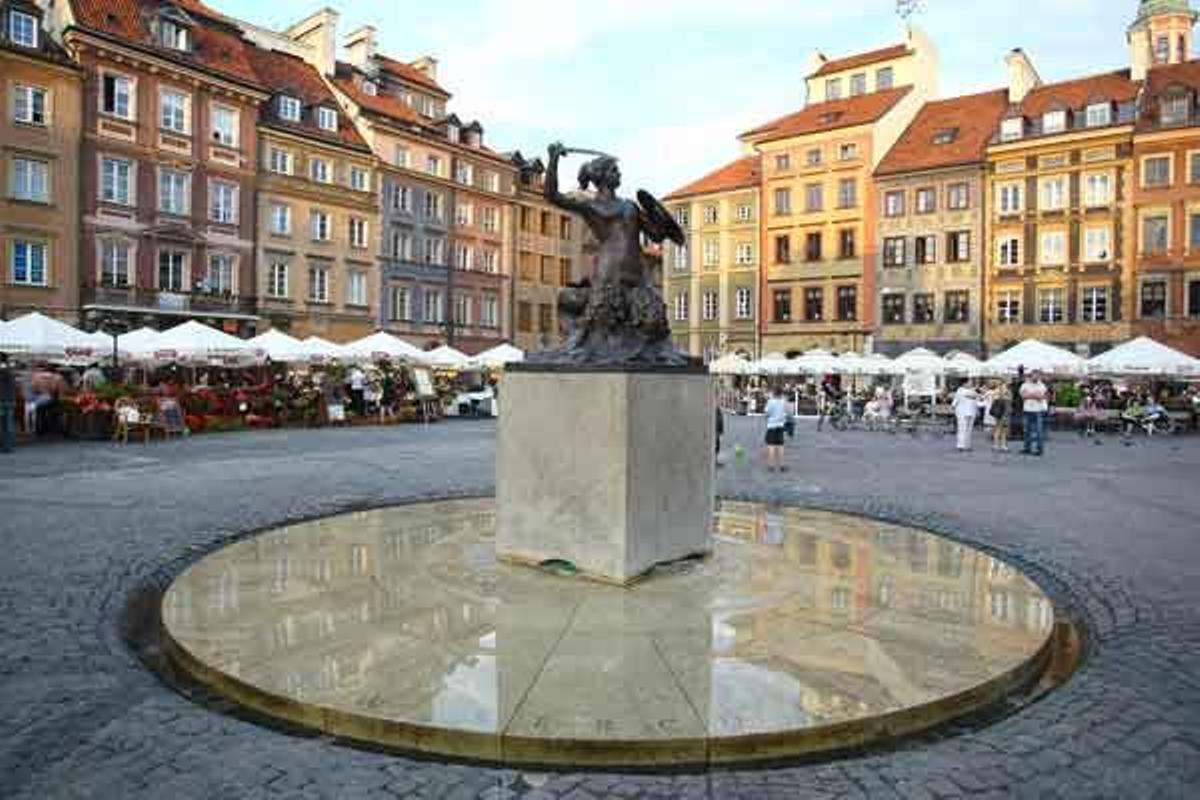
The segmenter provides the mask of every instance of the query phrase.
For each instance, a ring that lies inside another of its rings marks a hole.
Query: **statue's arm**
[[[548,162],[544,178],[544,196],[548,202],[563,209],[586,216],[590,216],[591,210],[587,203],[564,194],[560,192],[558,178],[559,162],[566,149],[560,143],[551,144],[548,150]]]

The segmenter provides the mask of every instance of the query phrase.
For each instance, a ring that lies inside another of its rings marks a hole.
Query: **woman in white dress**
[[[957,426],[957,450],[961,452],[971,451],[971,440],[980,404],[980,395],[970,382],[966,382],[959,387],[955,393],[952,403],[956,418]]]

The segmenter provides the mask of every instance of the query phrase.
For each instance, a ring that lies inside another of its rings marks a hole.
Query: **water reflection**
[[[713,557],[689,569],[653,577],[629,591],[497,563],[491,541],[494,517],[490,501],[460,501],[357,514],[293,526],[233,545],[201,562],[179,579],[164,598],[164,619],[175,638],[203,660],[264,689],[313,703],[381,717],[477,731],[546,736],[645,737],[723,735],[789,729],[883,713],[964,690],[1023,663],[1041,646],[1053,624],[1053,607],[1023,575],[984,554],[920,532],[852,517],[726,501],[714,522],[717,544]]]

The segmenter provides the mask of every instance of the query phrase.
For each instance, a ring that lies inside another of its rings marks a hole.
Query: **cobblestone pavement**
[[[866,513],[955,535],[1013,557],[1086,618],[1093,636],[1091,656],[1071,682],[1046,698],[992,725],[825,763],[694,774],[540,773],[438,763],[352,749],[322,739],[286,734],[192,704],[147,672],[122,641],[116,619],[134,587],[193,548],[210,547],[235,533],[297,518],[432,496],[491,493],[494,429],[489,423],[214,436],[149,446],[49,445],[0,459],[0,798],[198,798],[526,798],[530,800],[607,798],[1060,797],[1198,797],[1200,788],[1200,438],[1094,444],[1058,436],[1043,460],[980,451],[958,456],[950,440],[816,431],[804,424],[788,453],[791,472],[769,476],[757,462],[755,422],[736,420],[730,437],[751,449],[744,463],[733,458],[721,472],[721,494]]]

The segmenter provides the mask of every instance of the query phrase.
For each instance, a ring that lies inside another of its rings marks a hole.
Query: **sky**
[[[804,106],[804,65],[814,49],[834,58],[900,42],[905,32],[892,0],[483,0],[320,0],[265,4],[258,0],[206,0],[215,9],[266,27],[281,28],[327,4],[340,11],[340,36],[366,23],[377,27],[381,52],[406,61],[430,54],[439,60],[439,80],[454,96],[448,108],[464,120],[481,120],[489,147],[503,151],[518,149],[528,156],[542,154],[550,141],[619,155],[627,191],[645,187],[660,196],[740,156],[737,134]],[[1006,79],[1003,56],[1014,47],[1024,48],[1047,83],[1129,66],[1125,30],[1137,12],[1138,0],[923,0],[913,22],[931,35],[941,58],[940,95],[944,97],[1002,87]]]

